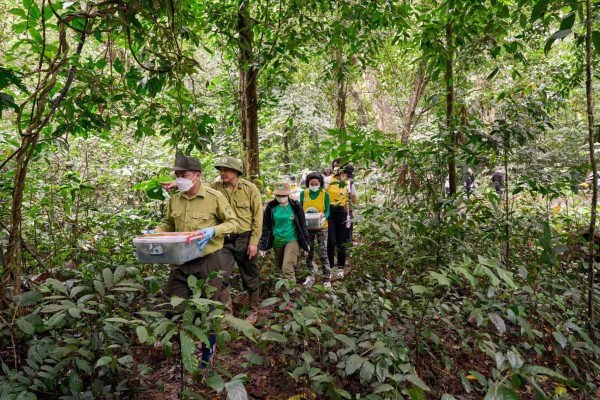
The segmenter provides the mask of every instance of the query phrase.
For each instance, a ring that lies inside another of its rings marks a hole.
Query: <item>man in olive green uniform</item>
[[[248,293],[251,312],[245,320],[253,325],[257,323],[258,315],[260,282],[257,252],[259,239],[262,232],[263,210],[260,193],[255,185],[241,177],[243,171],[241,162],[233,157],[224,157],[216,163],[215,168],[220,171],[221,182],[212,183],[211,187],[217,190],[225,196],[236,214],[239,226],[236,232],[225,236],[225,241],[223,249],[220,254],[224,270],[223,281],[219,299],[225,305],[226,313],[232,314],[232,301],[228,286],[234,263],[237,262],[241,277],[243,287]]]
[[[201,163],[193,157],[187,157],[178,152],[175,162],[174,170],[177,178],[176,182],[179,192],[170,197],[165,217],[161,224],[156,228],[155,232],[186,232],[199,231],[203,233],[203,239],[199,241],[198,245],[203,252],[203,256],[178,266],[172,265],[165,292],[169,297],[176,296],[188,298],[192,295],[186,279],[192,275],[199,279],[206,279],[211,272],[218,272],[223,270],[220,254],[224,241],[225,236],[238,231],[238,222],[233,211],[226,198],[219,192],[201,184],[200,178],[202,169]],[[215,298],[219,298],[219,292],[223,279],[219,277],[208,283],[216,288]]]

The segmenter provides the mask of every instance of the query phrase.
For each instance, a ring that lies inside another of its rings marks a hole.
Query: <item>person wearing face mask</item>
[[[263,257],[268,249],[273,248],[277,267],[281,268],[283,276],[289,282],[292,287],[296,284],[295,269],[300,248],[308,252],[310,250],[308,241],[309,235],[307,230],[305,216],[300,202],[290,198],[291,192],[289,184],[285,182],[278,182],[275,186],[275,199],[268,202],[264,210],[262,232],[259,244],[260,253]]]
[[[225,235],[235,233],[238,228],[238,222],[234,213],[226,198],[219,192],[205,186],[201,183],[202,165],[198,160],[178,152],[173,169],[176,176],[175,184],[180,191],[170,197],[163,221],[155,230],[147,233],[174,232],[186,232],[197,231],[203,234],[203,238],[197,244],[203,252],[203,256],[180,265],[172,265],[164,291],[167,296],[172,297],[190,298],[192,292],[187,281],[189,276],[194,276],[199,280],[206,280],[211,273],[217,273],[223,269],[221,261],[220,252],[223,247]],[[212,360],[216,338],[214,334],[209,339],[211,346],[203,346],[201,368],[205,368]],[[216,289],[213,298],[218,300],[222,277],[212,278],[208,283]]]
[[[346,248],[348,241],[348,231],[351,225],[350,214],[350,208],[348,198],[348,180],[354,177],[354,167],[350,164],[344,164],[331,178],[327,191],[330,197],[330,213],[328,221],[328,244],[327,244],[329,263],[332,268],[337,265],[337,276],[343,279],[346,260]],[[335,262],[336,249],[337,251],[337,264]]]
[[[324,189],[327,190],[333,173],[333,175],[335,175],[339,173],[340,168],[341,158],[337,158],[332,161],[332,166],[330,170],[328,167],[329,173],[329,175],[325,175],[324,182]]]
[[[219,178],[208,185],[226,197],[238,220],[239,226],[236,232],[225,235],[221,257],[224,270],[222,286],[219,295],[219,299],[225,307],[225,315],[233,315],[233,304],[229,288],[229,282],[233,269],[234,263],[237,263],[242,281],[242,286],[248,293],[250,308],[246,321],[253,325],[257,323],[258,317],[260,284],[257,251],[258,253],[258,242],[262,231],[263,209],[260,192],[254,184],[242,178],[243,170],[242,163],[234,157],[226,156],[221,158],[216,162],[215,167],[219,172]],[[177,183],[172,181],[161,183],[168,191],[175,189]]]
[[[310,285],[315,282],[315,277],[317,274],[317,265],[313,262],[314,254],[314,241],[317,241],[317,251],[322,267],[323,285],[326,289],[331,287],[330,278],[331,271],[327,251],[327,245],[328,227],[327,222],[330,212],[330,203],[329,194],[323,189],[324,181],[322,175],[317,172],[311,172],[306,179],[306,189],[301,192],[300,199],[304,212],[308,213],[312,212],[320,214],[319,228],[308,228],[310,250],[307,255],[306,259],[309,275],[305,280],[304,285]]]

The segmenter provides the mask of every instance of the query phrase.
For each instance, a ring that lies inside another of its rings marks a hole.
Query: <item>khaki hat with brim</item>
[[[241,161],[240,161],[233,157],[222,157],[215,165],[215,169],[219,169],[222,167],[231,169],[236,171],[240,174],[243,174],[243,169]]]
[[[275,189],[273,193],[280,196],[291,195],[291,191],[290,186],[288,183],[284,182],[279,182],[275,185]]]
[[[202,172],[202,165],[196,158],[189,156],[184,156],[182,152],[177,152],[176,155],[174,166],[171,170],[178,171],[195,171]]]

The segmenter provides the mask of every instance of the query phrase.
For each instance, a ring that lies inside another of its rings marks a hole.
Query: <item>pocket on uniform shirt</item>
[[[236,202],[236,208],[243,209],[248,209],[250,208],[250,204],[246,202]]]
[[[178,227],[182,226],[184,221],[183,219],[183,215],[182,211],[173,211],[171,214],[175,223],[175,230],[177,230],[177,226]]]
[[[211,225],[207,222],[210,220],[211,216],[209,213],[203,213],[193,212],[195,213],[190,213],[190,216],[193,228],[197,230],[209,227]]]

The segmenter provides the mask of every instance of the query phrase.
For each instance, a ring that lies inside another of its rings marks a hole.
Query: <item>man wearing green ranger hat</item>
[[[225,236],[238,231],[238,224],[235,214],[225,197],[219,192],[201,184],[201,178],[202,165],[198,160],[178,152],[173,169],[177,178],[175,182],[180,192],[170,197],[167,209],[163,221],[153,232],[180,232],[201,231],[204,237],[198,244],[203,252],[203,256],[179,266],[172,266],[165,291],[168,296],[190,297],[191,291],[187,283],[187,278],[192,275],[204,280],[211,272],[217,272],[223,268],[220,253],[224,243]],[[217,288],[216,298],[220,298],[221,278],[216,278],[209,283]]]
[[[262,232],[263,210],[260,192],[254,184],[247,180],[242,178],[243,170],[242,163],[234,157],[225,156],[218,160],[214,167],[220,172],[220,181],[211,184],[212,188],[216,189],[226,197],[237,216],[239,227],[235,233],[226,236],[221,258],[224,270],[223,281],[220,293],[220,300],[225,305],[226,313],[232,313],[232,301],[228,286],[234,263],[238,264],[242,281],[243,288],[248,292],[250,311],[246,321],[255,326],[258,317],[260,283],[257,252],[259,239]]]
[[[242,280],[243,289],[248,292],[250,312],[245,320],[255,326],[258,319],[259,297],[260,284],[259,279],[258,254],[258,243],[262,232],[263,210],[260,192],[254,184],[242,178],[243,171],[242,162],[233,157],[225,156],[217,160],[215,167],[220,173],[220,180],[210,184],[211,188],[216,190],[225,196],[237,217],[238,225],[237,230],[225,236],[224,245],[220,255],[224,273],[223,281],[218,299],[224,304],[226,314],[232,315],[233,311],[231,295],[229,289],[229,281],[233,268],[234,263],[237,262]],[[175,188],[175,182],[162,183],[168,191]]]

